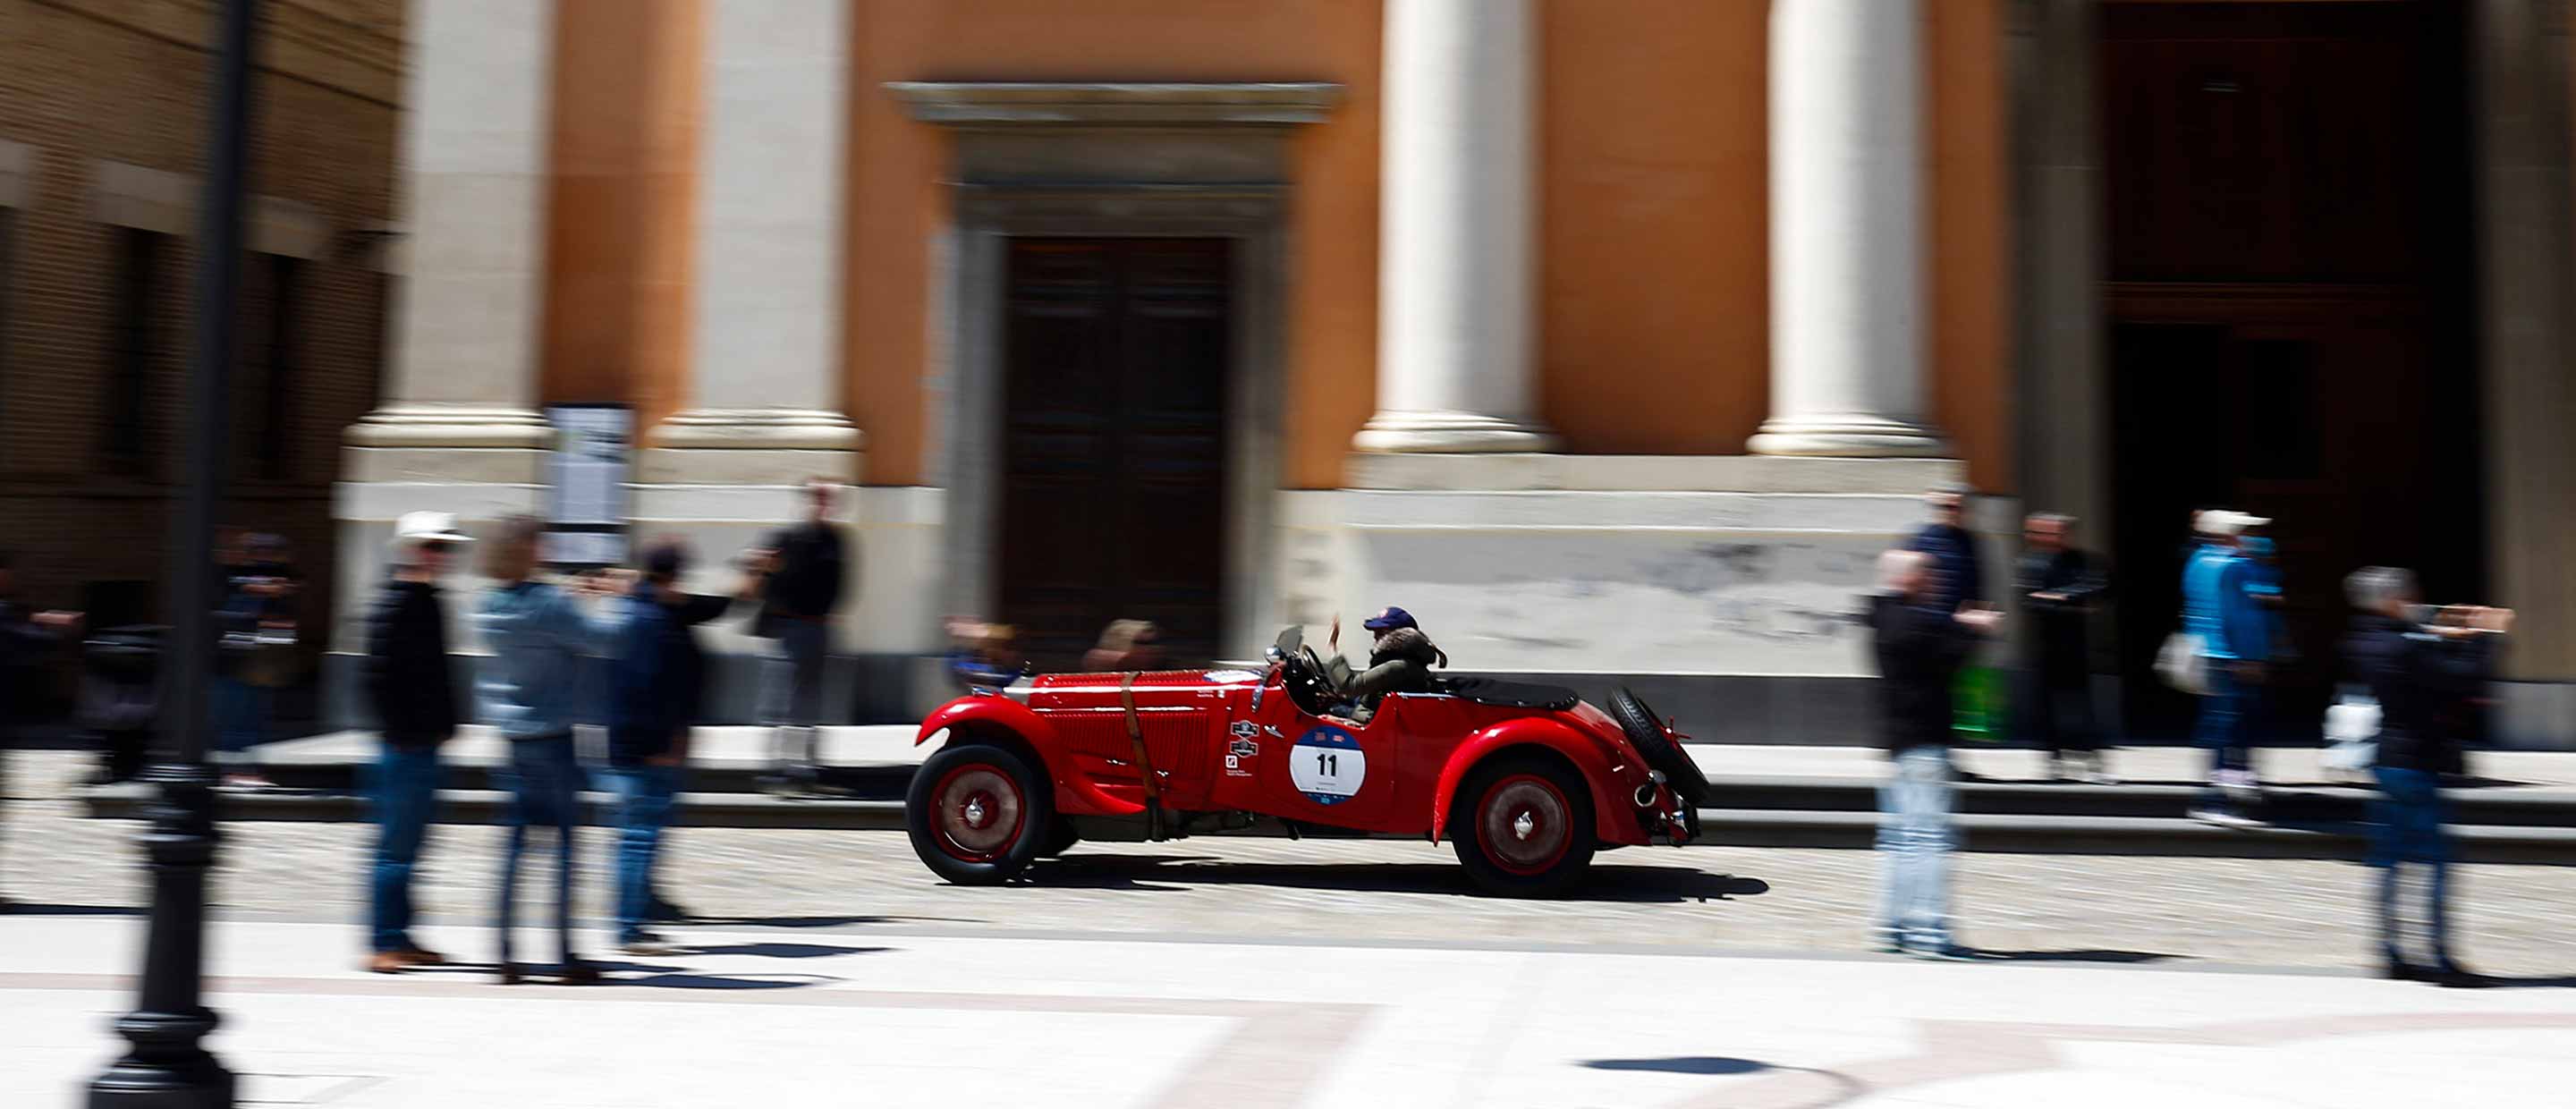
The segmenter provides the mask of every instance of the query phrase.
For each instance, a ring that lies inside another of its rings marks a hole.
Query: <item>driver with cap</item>
[[[1448,659],[1420,629],[1416,620],[1402,608],[1388,606],[1369,617],[1362,625],[1376,636],[1370,652],[1370,666],[1343,684],[1352,705],[1349,715],[1356,722],[1367,723],[1384,694],[1395,692],[1429,692],[1433,666],[1447,667]],[[1337,618],[1332,631],[1332,641],[1338,644],[1339,624]]]

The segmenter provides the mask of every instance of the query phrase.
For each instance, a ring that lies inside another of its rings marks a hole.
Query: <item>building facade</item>
[[[94,627],[162,621],[172,497],[183,476],[184,388],[194,307],[196,207],[206,139],[212,8],[194,0],[0,0],[0,522],[0,545],[17,555],[19,584],[34,605],[86,610]],[[385,233],[392,217],[404,14],[401,0],[296,0],[269,5],[254,94],[255,126],[232,426],[226,525],[287,537],[305,573],[329,582],[337,543],[332,504],[341,430],[375,406],[390,282]],[[317,648],[330,628],[329,591],[320,589],[305,613]]]
[[[857,715],[895,717],[936,696],[943,615],[1010,621],[1042,664],[1067,663],[1110,618],[1154,618],[1183,656],[1252,658],[1279,628],[1405,605],[1465,669],[1640,682],[1706,738],[1851,740],[1867,719],[1854,599],[1936,482],[1974,482],[1997,576],[2020,509],[2067,510],[2121,576],[2094,660],[2133,728],[2152,732],[2182,710],[2137,676],[2171,622],[2186,511],[2224,503],[2274,516],[2303,663],[2284,679],[2285,721],[2317,706],[2331,680],[2341,574],[2366,562],[2416,565],[2439,598],[2485,598],[2523,610],[2498,727],[2513,744],[2576,743],[2576,384],[2570,374],[2571,49],[2567,0],[2144,3],[2119,0],[1085,0],[419,0],[410,9],[400,305],[382,397],[347,429],[337,498],[343,567],[370,566],[395,515],[435,507],[481,522],[550,504],[556,407],[614,405],[636,429],[620,491],[628,534],[684,533],[710,564],[790,517],[806,476],[847,480],[862,581],[840,628]]]

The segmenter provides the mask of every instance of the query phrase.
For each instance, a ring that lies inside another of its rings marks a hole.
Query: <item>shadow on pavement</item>
[[[979,924],[987,922],[976,918],[860,915],[856,916],[784,916],[738,917],[695,916],[686,922],[690,926],[773,927],[778,928],[826,928],[891,923],[948,923]]]
[[[40,903],[0,902],[0,915],[49,916],[143,916],[146,911],[141,907]]]
[[[2576,975],[2518,977],[2482,975],[2464,988],[2491,989],[2534,988],[2576,988]]]
[[[1615,1071],[1657,1072],[1702,1075],[1732,1075],[1765,1072],[1775,1068],[1770,1064],[1752,1060],[1728,1057],[1667,1057],[1669,1058],[1591,1060],[1581,1064],[1589,1069]]]
[[[2188,957],[2164,953],[2106,949],[2086,949],[2014,951],[1979,949],[1973,953],[1980,960],[2020,962],[2054,962],[2135,964],[2166,961]]]
[[[1200,856],[1069,856],[1032,867],[1024,876],[1029,885],[1052,888],[1177,890],[1187,886],[1251,886],[1342,891],[1468,894],[1478,892],[1462,867],[1445,863],[1396,864],[1378,863],[1335,864],[1223,862]],[[1771,889],[1763,880],[1668,867],[1595,866],[1587,883],[1561,900],[1605,902],[1676,902],[1760,895]],[[1171,884],[1148,885],[1142,879]]]
[[[773,977],[728,976],[693,973],[669,973],[640,978],[620,978],[607,980],[603,985],[708,990],[764,990],[798,988],[845,981],[839,977],[812,975],[784,975]]]
[[[885,952],[892,949],[881,946],[847,946],[807,943],[757,942],[714,946],[689,947],[686,952],[693,955],[742,955],[765,958],[798,959]]]

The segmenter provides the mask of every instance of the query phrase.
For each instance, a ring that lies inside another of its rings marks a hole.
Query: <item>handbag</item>
[[[2156,673],[2172,688],[2198,697],[2209,693],[2208,664],[2202,636],[2184,631],[2176,631],[2167,637],[2159,650],[2155,664]]]
[[[2323,731],[2330,745],[2321,760],[2326,769],[2349,774],[2364,774],[2375,765],[2383,713],[2382,708],[2365,688],[2346,686],[2325,713]]]

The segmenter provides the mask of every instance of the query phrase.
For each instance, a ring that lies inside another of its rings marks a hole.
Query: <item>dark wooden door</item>
[[[1160,625],[1167,650],[1176,662],[1213,659],[1220,627],[1226,484],[1226,402],[1231,326],[1230,249],[1226,239],[1026,239],[1010,241],[1006,291],[1004,473],[998,591],[1002,619],[1019,628],[1025,653],[1043,669],[1070,669],[1112,619],[1145,619]]]
[[[2378,3],[2117,3],[2105,7],[2102,64],[2111,347],[2120,647],[2132,733],[2171,736],[2187,730],[2193,706],[2147,677],[2155,646],[2174,625],[2188,512],[2220,504],[2274,517],[2294,659],[2277,672],[2267,736],[2312,733],[2337,672],[2336,645],[2348,617],[2339,580],[2361,564],[2410,565],[2443,597],[2473,594],[2482,557],[2470,301],[2467,122],[2460,4],[2395,0]]]

